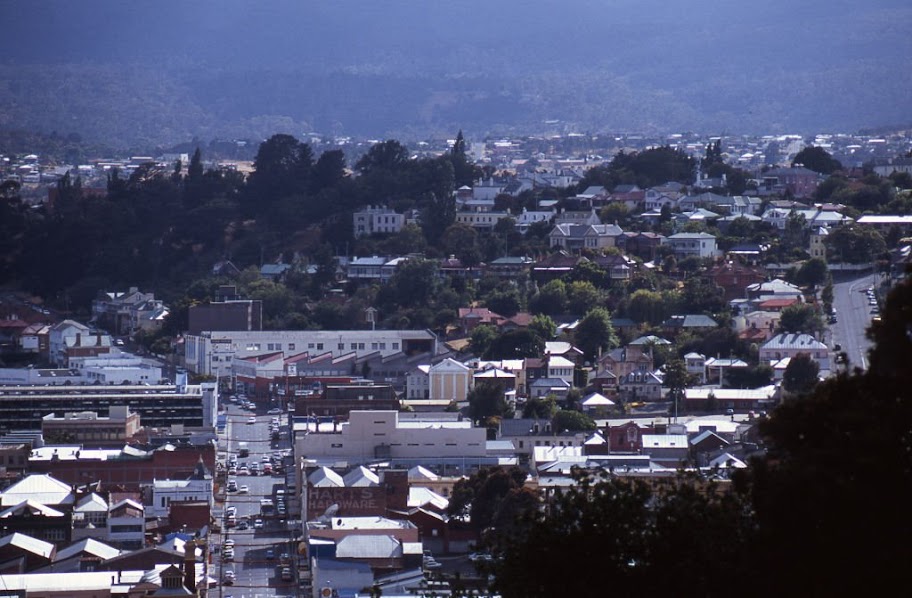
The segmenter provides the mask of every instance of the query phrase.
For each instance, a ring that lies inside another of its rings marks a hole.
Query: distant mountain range
[[[364,0],[243,2],[239,0],[138,3],[109,0],[84,0],[77,3],[0,1],[0,19],[5,23],[0,58],[0,128],[77,133],[84,139],[122,147],[177,143],[191,138],[262,138],[277,132],[408,138],[452,135],[460,128],[470,137],[511,133],[643,131],[648,132],[808,133],[848,131],[908,122],[912,106],[912,5],[906,0],[769,0],[760,4],[730,0],[485,0]]]

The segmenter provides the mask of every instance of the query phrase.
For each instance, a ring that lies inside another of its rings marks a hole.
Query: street
[[[832,334],[831,349],[838,344],[848,357],[850,367],[858,367],[865,369],[867,365],[868,351],[871,345],[865,334],[873,316],[865,290],[874,285],[877,278],[876,274],[867,273],[841,282],[834,282],[834,306],[837,313],[838,323],[829,325]]]
[[[260,475],[229,475],[228,480],[236,480],[238,488],[247,486],[248,492],[227,492],[223,511],[234,506],[237,510],[236,518],[239,525],[246,520],[250,525],[245,530],[223,526],[221,535],[214,535],[214,543],[222,547],[227,539],[234,542],[234,559],[223,561],[221,550],[217,551],[212,576],[224,582],[227,570],[234,571],[234,584],[220,584],[216,596],[238,598],[242,597],[251,598],[279,596],[298,596],[295,581],[282,581],[281,576],[283,554],[291,556],[288,566],[294,572],[295,550],[289,530],[294,527],[292,519],[280,519],[276,517],[260,517],[261,498],[275,499],[275,490],[285,487],[284,467],[281,474],[263,475],[264,458],[289,449],[287,412],[276,416],[259,413],[256,417],[256,423],[247,423],[253,413],[242,409],[239,405],[228,403],[227,443],[221,439],[220,448],[226,445],[227,451],[219,453],[219,460],[227,460],[228,455],[237,454],[239,443],[246,442],[251,454],[246,457],[238,457],[238,466],[258,464]],[[279,441],[270,440],[269,424],[273,417],[280,417],[283,434]],[[289,517],[294,517],[293,505],[287,500]],[[257,518],[263,522],[263,529],[254,529]],[[286,457],[283,462],[288,466],[291,459]]]

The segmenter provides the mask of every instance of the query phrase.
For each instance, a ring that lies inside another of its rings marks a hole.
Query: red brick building
[[[98,451],[77,451],[64,454],[58,453],[57,458],[32,458],[29,463],[30,473],[48,473],[59,480],[72,485],[100,482],[104,487],[119,487],[127,491],[138,491],[141,485],[150,483],[155,479],[185,479],[192,475],[200,458],[210,471],[215,471],[215,448],[212,444],[199,446],[179,446],[173,449],[163,448],[149,452],[138,450],[128,449],[115,458],[101,458]]]

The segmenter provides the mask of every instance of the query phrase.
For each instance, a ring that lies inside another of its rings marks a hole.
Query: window
[[[317,350],[323,350],[324,346],[324,344],[322,343],[317,343]]]
[[[337,349],[340,351],[344,350],[344,343],[340,343],[337,345]]]
[[[344,444],[340,443],[332,443],[331,446],[333,448],[342,448]]]
[[[378,343],[374,342],[372,343],[371,344],[371,349],[373,350],[377,350],[378,348]]]
[[[309,349],[313,349],[314,347],[314,343],[308,343],[308,347]]]
[[[397,342],[393,342],[392,345],[392,349],[394,350],[398,350],[399,348],[399,343]]]
[[[364,350],[365,348],[365,343],[358,343],[358,350]]]

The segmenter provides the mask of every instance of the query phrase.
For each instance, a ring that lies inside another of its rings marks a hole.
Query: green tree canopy
[[[574,343],[583,353],[587,359],[594,359],[601,350],[613,348],[617,346],[619,342],[612,325],[610,313],[605,308],[597,307],[588,311],[577,326],[574,332]]]
[[[795,394],[806,394],[812,391],[818,382],[819,366],[815,360],[805,353],[800,353],[790,359],[789,363],[783,375],[783,387],[787,392]]]
[[[567,288],[565,283],[561,280],[552,280],[547,283],[535,294],[530,302],[530,308],[533,313],[549,315],[557,315],[562,314],[566,311],[567,305]]]
[[[552,429],[559,432],[564,431],[576,432],[577,431],[594,431],[597,427],[595,421],[588,415],[578,411],[573,410],[561,409],[556,412],[552,419]]]
[[[870,263],[878,256],[886,251],[885,241],[879,232],[870,227],[854,225],[844,225],[832,229],[824,241],[828,248],[828,261],[838,263],[842,262],[855,264]]]
[[[789,333],[798,333],[815,334],[821,332],[824,327],[822,320],[814,305],[807,304],[794,304],[783,309],[780,316],[779,325],[779,331]]]
[[[842,168],[842,164],[824,149],[821,147],[809,145],[798,152],[793,159],[792,166],[802,165],[810,170],[827,175]]]
[[[826,282],[829,274],[829,271],[825,260],[819,257],[815,257],[803,263],[796,273],[794,282],[802,286],[815,286],[820,285]]]
[[[467,397],[469,405],[469,415],[477,425],[491,417],[503,417],[511,414],[511,409],[505,398],[505,390],[502,382],[490,381],[484,381],[476,384]]]

